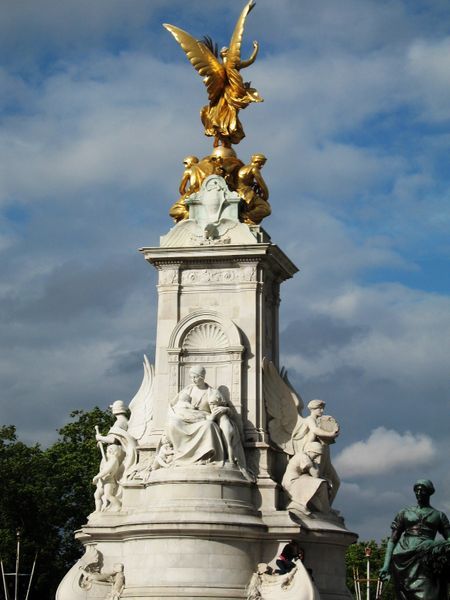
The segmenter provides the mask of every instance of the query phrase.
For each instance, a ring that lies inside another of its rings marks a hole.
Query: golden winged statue
[[[201,119],[205,129],[205,135],[214,137],[214,148],[220,145],[231,148],[231,144],[237,144],[246,136],[238,116],[239,110],[246,108],[250,103],[263,101],[258,92],[242,79],[240,71],[254,62],[258,52],[258,43],[253,41],[253,52],[248,60],[241,60],[241,47],[246,18],[255,5],[254,1],[250,0],[244,8],[237,22],[228,48],[222,48],[219,55],[217,47],[209,37],[205,36],[201,41],[197,40],[184,30],[169,24],[163,25],[174,37],[186,54],[190,62],[202,77],[208,92],[209,104],[201,109]]]

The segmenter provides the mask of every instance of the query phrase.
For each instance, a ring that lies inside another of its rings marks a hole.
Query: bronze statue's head
[[[196,156],[190,155],[186,157],[185,157],[183,161],[183,164],[187,167],[189,167],[199,162],[199,160]]]
[[[261,166],[265,164],[267,160],[267,158],[262,154],[255,154],[251,156],[252,162],[252,163],[261,165]]]
[[[424,488],[429,496],[433,495],[435,491],[435,489],[433,484],[430,480],[426,480],[424,479],[422,480],[417,480],[413,487],[414,493],[415,491],[416,495],[419,488]]]

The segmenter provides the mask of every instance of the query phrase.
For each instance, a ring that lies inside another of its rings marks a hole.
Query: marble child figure
[[[82,569],[85,582],[85,589],[89,589],[97,582],[103,582],[110,583],[111,587],[109,592],[105,599],[106,600],[120,600],[125,585],[124,566],[122,563],[115,563],[111,570],[103,572],[93,572]]]
[[[379,574],[382,580],[387,579],[392,573],[396,595],[399,600],[446,600],[448,596],[448,576],[450,568],[450,522],[444,513],[433,508],[430,504],[430,497],[435,491],[432,482],[428,480],[418,480],[414,486],[414,490],[418,505],[405,508],[397,514],[392,524],[392,534],[387,546],[384,564]],[[436,533],[440,533],[445,540],[435,541]]]
[[[99,472],[93,479],[93,484],[96,485],[96,490],[94,495],[96,511],[110,510],[115,511],[120,510],[121,506],[121,502],[118,496],[119,488],[119,483],[123,470],[122,462],[123,454],[120,445],[112,444],[107,447],[106,454],[102,459]]]
[[[173,461],[174,457],[174,451],[172,446],[169,440],[164,433],[161,438],[160,444],[155,457],[152,464],[151,469],[154,470],[161,468],[166,468],[172,466]]]

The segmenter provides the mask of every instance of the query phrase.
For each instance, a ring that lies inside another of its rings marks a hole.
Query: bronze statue
[[[171,208],[169,212],[170,216],[177,222],[189,218],[189,213],[187,206],[186,208],[185,200],[188,196],[195,192],[199,191],[201,183],[204,177],[198,166],[199,160],[196,156],[187,156],[183,161],[185,169],[183,173],[179,188],[179,191],[181,195],[179,199]]]
[[[244,202],[244,208],[241,215],[243,222],[249,225],[255,225],[260,223],[262,219],[271,214],[271,208],[268,201],[269,193],[268,188],[261,174],[261,170],[266,161],[266,157],[262,154],[254,154],[251,159],[251,163],[240,168],[237,175],[237,181],[236,190]]]
[[[397,598],[401,600],[447,600],[448,579],[450,574],[450,524],[446,515],[430,506],[430,497],[435,491],[432,482],[428,480],[418,480],[413,487],[417,501],[417,506],[408,507],[400,511],[396,516],[392,524],[392,534],[387,546],[384,564],[380,572],[380,579],[385,580],[392,574]],[[440,533],[445,541],[435,541],[436,533]]]
[[[241,47],[246,17],[256,4],[250,0],[244,8],[236,24],[229,46],[222,48],[219,55],[217,47],[208,36],[201,41],[197,40],[184,30],[169,24],[164,24],[165,28],[171,32],[186,54],[191,63],[202,77],[207,88],[209,103],[201,109],[201,119],[205,129],[205,135],[214,137],[214,148],[220,144],[226,147],[239,143],[245,136],[243,128],[238,116],[239,110],[246,108],[250,103],[263,101],[256,89],[243,81],[240,71],[249,66],[255,61],[258,51],[258,43],[253,41],[253,51],[248,60],[241,60]]]

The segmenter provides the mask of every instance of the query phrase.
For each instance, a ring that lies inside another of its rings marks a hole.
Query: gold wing
[[[254,0],[250,0],[246,5],[242,11],[240,16],[236,24],[232,37],[230,41],[227,58],[231,66],[234,66],[240,62],[241,48],[246,18],[250,11],[254,8],[255,4]]]
[[[214,104],[221,95],[224,87],[227,80],[224,66],[203,42],[197,40],[185,31],[175,26],[168,24],[162,25],[170,32],[186,54],[190,62],[202,77],[207,89],[209,101]]]

